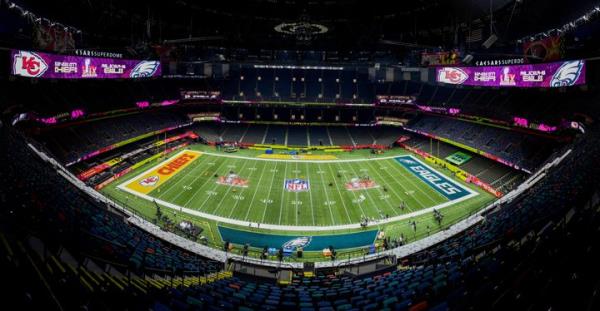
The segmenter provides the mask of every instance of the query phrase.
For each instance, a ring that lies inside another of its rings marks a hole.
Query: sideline
[[[336,163],[355,162],[372,161],[392,159],[404,154],[399,154],[392,156],[380,157],[374,158],[352,159],[346,159],[324,160],[303,160],[299,159],[295,160],[279,159],[275,159],[252,157],[235,155],[227,154],[213,153],[211,152],[199,151],[205,154],[213,156],[231,158],[251,160],[261,161],[278,162],[301,163]],[[406,155],[410,155],[408,152]]]

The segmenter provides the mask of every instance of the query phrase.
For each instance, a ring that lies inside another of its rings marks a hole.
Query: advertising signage
[[[442,83],[458,85],[480,86],[491,87],[531,87],[542,88],[565,87],[585,84],[586,65],[584,60],[569,61],[540,64],[497,66],[469,67],[442,67],[436,69],[436,81]]]
[[[112,78],[129,79],[156,77],[161,76],[161,69],[160,62],[155,60],[131,60],[121,59],[88,57],[52,54],[19,50],[11,50],[12,75],[34,78],[67,79],[108,79]]]

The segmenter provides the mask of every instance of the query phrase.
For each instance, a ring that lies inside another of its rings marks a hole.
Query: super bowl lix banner
[[[458,85],[482,86],[493,87],[534,87],[541,88],[564,87],[586,84],[586,64],[584,60],[569,61],[539,64],[500,66],[468,67],[442,67],[436,69],[436,81],[442,83]]]
[[[86,79],[90,78],[107,79],[111,78],[130,79],[140,78],[157,77],[161,75],[161,69],[160,62],[155,60],[132,60],[108,58],[85,57],[77,56],[52,54],[37,52],[18,50],[11,50],[12,75],[33,78],[68,79]]]

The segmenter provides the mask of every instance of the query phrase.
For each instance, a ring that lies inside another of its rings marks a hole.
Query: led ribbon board
[[[68,79],[109,79],[113,78],[126,79],[131,79],[157,77],[161,75],[161,66],[159,61],[155,60],[132,60],[108,58],[85,57],[79,56],[52,54],[20,50],[11,50],[12,75],[33,78]]]
[[[467,67],[442,67],[436,69],[436,81],[442,83],[458,85],[480,86],[491,87],[533,87],[542,88],[565,87],[586,84],[586,64],[584,60],[575,60],[569,61],[540,64],[501,66]]]

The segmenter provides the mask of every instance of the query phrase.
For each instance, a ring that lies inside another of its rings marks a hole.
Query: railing
[[[388,249],[407,244],[417,241],[439,232],[446,230],[451,226],[472,216],[489,204],[488,201],[475,209],[454,219],[449,223],[434,227],[432,226],[429,232],[420,230],[409,236],[405,236],[402,245],[392,242]],[[166,224],[165,221],[149,217],[141,213],[121,200],[106,193],[104,195],[118,204],[110,207],[118,211],[122,212],[126,215],[131,214],[164,229]],[[381,247],[377,247],[375,253],[369,253],[370,245],[365,247],[337,250],[336,261],[348,261],[359,258],[365,258],[366,254],[376,256],[383,253],[386,250]],[[249,263],[256,263],[253,259],[258,259],[262,261],[261,256],[263,252],[263,248],[249,247],[245,256],[243,246],[234,245],[232,249],[228,250],[229,258],[234,254],[242,258],[235,258],[235,260],[245,261],[246,257],[253,262]],[[282,263],[331,260],[316,251],[305,251],[302,258],[297,258],[297,253],[293,253],[292,256],[283,256]],[[199,243],[219,250],[224,250],[225,243],[211,240],[207,240]],[[176,226],[173,226],[174,230],[168,231],[190,240],[190,236]],[[278,260],[276,255],[269,255],[265,260]],[[165,213],[162,217],[167,218],[172,220],[172,218]],[[195,219],[189,219],[193,222],[197,222]],[[206,230],[210,230],[210,228],[202,228]],[[171,222],[176,224],[176,221]],[[192,241],[196,242],[193,238]],[[202,226],[195,224],[200,227]]]

